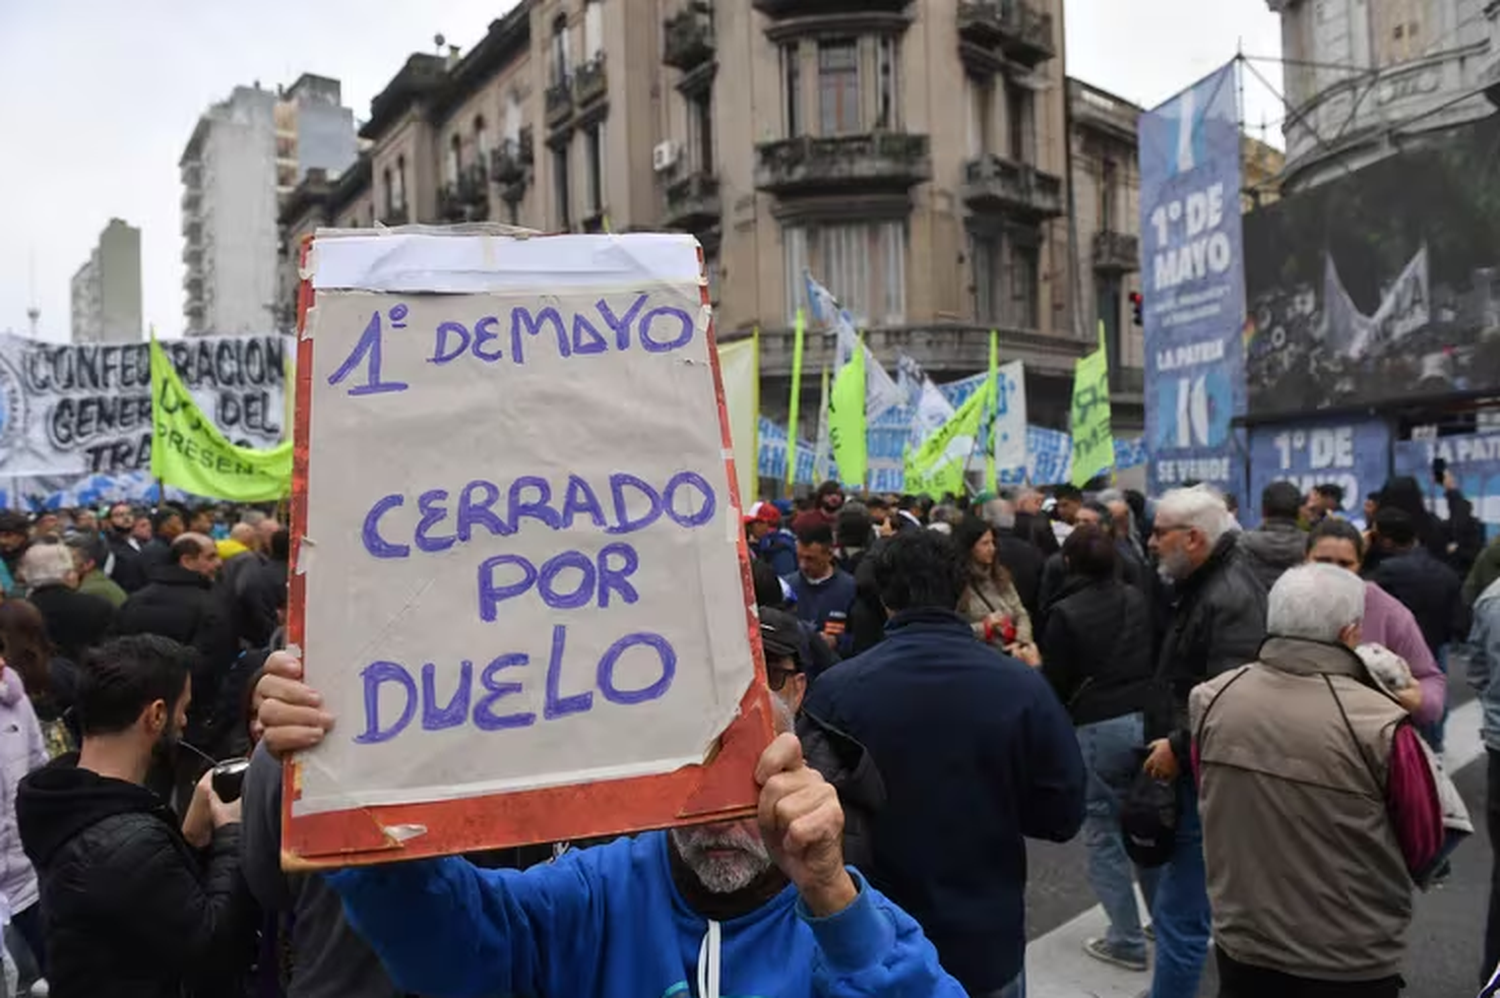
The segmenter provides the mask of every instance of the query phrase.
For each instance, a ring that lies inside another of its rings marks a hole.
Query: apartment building
[[[1290,194],[1375,162],[1428,134],[1484,118],[1496,110],[1483,91],[1500,80],[1500,3],[1488,0],[1266,0],[1270,9],[1281,16],[1284,60],[1281,83],[1291,109],[1283,126],[1288,150],[1284,190]]]
[[[304,73],[291,87],[277,93],[255,86],[235,88],[228,99],[212,106],[199,120],[181,158],[185,329],[190,335],[259,333],[290,327],[289,317],[280,306],[278,265],[280,245],[277,218],[279,203],[314,169],[335,176],[355,162],[357,153],[352,110],[341,106],[339,81]]]
[[[115,217],[103,230],[89,260],[80,267],[71,280],[71,337],[73,343],[116,343],[139,342],[143,333],[140,230]]]
[[[288,247],[318,226],[490,220],[555,231],[691,231],[704,246],[720,339],[761,331],[764,410],[785,408],[795,312],[806,304],[804,272],[826,284],[859,319],[878,358],[893,368],[899,352],[911,354],[939,380],[971,374],[986,364],[988,329],[1000,329],[1002,355],[1028,362],[1033,419],[1065,426],[1074,360],[1092,347],[1095,330],[1070,308],[1073,258],[1067,219],[1067,137],[1062,0],[524,0],[466,53],[412,55],[375,99],[360,136],[370,144],[358,164],[338,177],[309,177],[283,203],[280,220]],[[832,342],[817,334],[808,338],[809,371],[832,357]],[[294,251],[284,256],[284,300],[295,286]]]

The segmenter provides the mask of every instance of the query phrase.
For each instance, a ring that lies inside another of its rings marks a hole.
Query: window
[[[1034,146],[1031,140],[1032,132],[1031,113],[1029,92],[1019,86],[1006,85],[1007,113],[1010,149],[1009,155],[1012,160],[1018,163],[1028,164],[1034,162]]]
[[[589,215],[599,215],[605,211],[604,125],[602,122],[589,127],[585,134],[586,142]]]
[[[1118,168],[1114,160],[1106,158],[1102,163],[1100,187],[1099,230],[1106,232],[1116,232]]]
[[[1099,321],[1103,324],[1104,330],[1108,368],[1112,374],[1119,371],[1122,362],[1121,311],[1122,297],[1119,279],[1100,277],[1096,291],[1096,305]]]
[[[475,118],[474,125],[476,159],[482,169],[488,164],[491,144],[485,120],[482,115]]]
[[[571,231],[572,223],[569,171],[569,147],[565,145],[553,149],[553,163],[556,219],[558,231]]]
[[[818,46],[818,71],[820,120],[821,134],[827,136],[852,133],[860,131],[858,47],[854,40],[821,41]]]
[[[788,228],[783,231],[788,283],[789,315],[794,315],[797,305],[805,305],[804,268],[810,268],[814,277],[824,284],[861,325],[895,325],[905,321],[905,271],[906,225],[902,221]]]
[[[879,74],[879,101],[877,127],[883,129],[894,129],[898,127],[897,105],[899,54],[897,38],[883,35],[878,42]]]
[[[554,85],[566,84],[571,69],[567,33],[567,15],[560,15],[554,20],[552,28],[551,55],[552,81]]]
[[[407,205],[406,192],[406,176],[404,156],[398,156],[395,183],[394,208],[399,211],[405,209]]]
[[[690,98],[688,104],[689,150],[693,161],[691,165],[695,172],[710,175],[714,174],[714,160],[711,94],[705,91],[696,94]]]
[[[801,108],[801,81],[800,50],[796,44],[788,44],[781,47],[783,68],[785,99],[785,114],[786,136],[792,138],[801,135],[804,131]]]
[[[993,81],[971,78],[967,82],[966,91],[968,95],[969,110],[968,138],[970,159],[980,159],[997,150],[994,138],[995,110],[995,91]]]
[[[1011,252],[1011,325],[1021,329],[1035,329],[1039,327],[1039,251],[1037,247],[1013,244]]]
[[[998,265],[1000,258],[998,240],[992,236],[975,236],[971,243],[971,264],[974,288],[976,321],[999,322],[1003,319],[999,307],[999,294]]]
[[[600,56],[604,50],[603,19],[603,8],[600,0],[587,0],[585,7],[584,29],[585,57],[589,59],[594,59]]]
[[[448,185],[456,185],[461,172],[462,145],[460,136],[456,133],[451,136],[445,164],[445,177]]]

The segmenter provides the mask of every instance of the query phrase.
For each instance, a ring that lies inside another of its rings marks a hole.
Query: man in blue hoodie
[[[783,732],[762,755],[754,777],[761,788],[758,819],[655,832],[566,853],[555,862],[521,871],[480,869],[456,857],[340,871],[326,878],[342,897],[348,922],[369,942],[400,989],[445,998],[480,998],[500,994],[538,998],[757,995],[817,998],[964,998],[962,987],[939,966],[936,953],[915,922],[843,864],[843,814],[834,789],[804,763],[797,737]],[[285,653],[276,654],[259,686],[265,745],[277,755],[315,745],[333,725],[314,691],[300,682],[301,664]],[[784,727],[789,727],[793,706],[773,697]]]
[[[969,623],[955,612],[966,572],[949,539],[930,530],[899,534],[870,554],[880,598],[890,616],[883,642],[826,672],[809,691],[806,710],[864,745],[878,765],[887,801],[871,822],[875,859],[865,870],[872,882],[915,917],[935,945],[943,964],[974,998],[1021,998],[1024,992],[1026,837],[1065,842],[1077,833],[1084,819],[1086,773],[1071,721],[1041,673],[976,641]]]

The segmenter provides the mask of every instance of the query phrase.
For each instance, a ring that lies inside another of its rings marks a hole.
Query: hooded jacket
[[[1278,519],[1267,519],[1260,529],[1245,532],[1240,536],[1239,544],[1246,558],[1247,564],[1268,591],[1285,571],[1305,561],[1308,535],[1298,527],[1294,521]]]
[[[27,773],[47,764],[48,756],[38,720],[18,674],[9,667],[0,672],[0,794],[5,806],[0,812],[0,842],[0,889],[13,913],[24,911],[38,901],[39,891],[36,873],[23,851],[17,829],[16,798],[18,786]]]
[[[23,779],[15,804],[21,841],[39,876],[52,994],[56,998],[181,998],[199,988],[204,995],[227,993],[206,983],[210,977],[221,983],[234,966],[242,966],[254,924],[253,910],[238,874],[238,824],[216,829],[204,862],[182,837],[175,816],[162,800],[144,787],[79,768],[76,754],[68,754]]]

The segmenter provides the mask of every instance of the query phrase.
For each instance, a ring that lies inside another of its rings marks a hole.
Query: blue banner
[[[1395,446],[1394,462],[1395,474],[1412,476],[1422,484],[1430,499],[1430,505],[1439,516],[1447,518],[1446,500],[1432,477],[1433,458],[1442,457],[1457,480],[1461,491],[1474,504],[1476,517],[1485,523],[1490,538],[1500,534],[1500,429],[1487,432],[1422,441],[1412,440],[1398,442]]]
[[[1368,493],[1379,490],[1389,476],[1391,432],[1388,423],[1379,419],[1364,420],[1315,420],[1301,423],[1258,426],[1250,430],[1250,496],[1242,505],[1240,519],[1248,525],[1260,521],[1259,499],[1265,487],[1275,481],[1292,481],[1305,496],[1316,486],[1327,483],[1344,489],[1344,511],[1350,518],[1362,522],[1363,500]]]
[[[1245,297],[1241,211],[1241,152],[1235,64],[1230,64],[1139,119],[1143,309],[1145,352],[1146,439],[1150,457],[1148,479],[1152,494],[1196,480],[1244,497],[1244,470],[1231,420],[1246,410],[1243,340]]]

